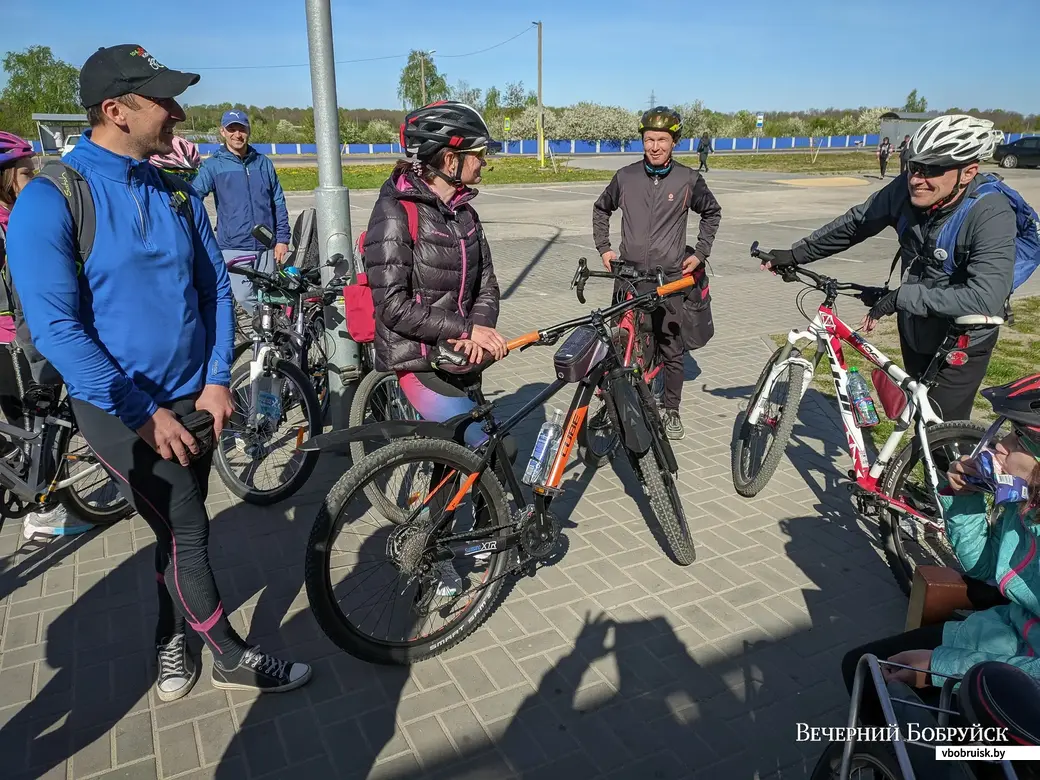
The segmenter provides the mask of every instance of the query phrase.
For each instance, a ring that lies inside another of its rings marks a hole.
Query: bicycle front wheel
[[[928,526],[914,517],[883,508],[878,523],[886,559],[900,588],[909,597],[917,565],[938,565],[963,570],[941,525]],[[939,518],[939,510],[926,478],[920,443],[916,436],[893,457],[879,481],[881,492],[905,503],[928,517]],[[927,430],[929,450],[939,477],[946,473],[952,462],[970,454],[985,434],[984,427],[965,421],[953,421],[930,426]]]
[[[850,763],[850,778],[862,778],[872,780],[901,780],[903,774],[891,746],[881,743],[861,742],[854,745]],[[825,749],[811,775],[811,780],[839,780],[841,761],[844,749],[844,742],[831,742]]]
[[[603,387],[597,390],[590,403],[590,411],[578,433],[578,442],[579,453],[586,466],[590,468],[597,468],[607,463],[620,441],[615,422],[611,417],[607,405],[602,399]],[[624,356],[627,345],[627,332],[619,328],[614,328],[611,336],[618,354]]]
[[[365,375],[358,387],[352,402],[349,419],[349,427],[353,428],[367,423],[397,420],[418,420],[419,416],[405,397],[395,373],[372,371]],[[408,517],[408,510],[402,508],[390,497],[384,494],[382,486],[373,480],[365,486],[366,494],[375,508],[379,509],[388,520],[397,523],[403,523]],[[350,444],[351,459],[355,465],[377,448],[371,442],[355,441]]]
[[[303,442],[323,432],[320,405],[310,380],[296,364],[273,356],[268,360],[258,381],[271,390],[267,409],[254,408],[251,399],[250,364],[242,365],[232,373],[231,384],[234,410],[217,441],[214,462],[221,479],[230,491],[247,502],[257,505],[270,505],[289,498],[299,490],[313,471],[320,455],[317,451],[302,451],[298,449]]]
[[[761,373],[747,409],[754,409],[762,399],[764,405],[757,424],[753,426],[747,422],[747,411],[739,421],[732,449],[731,464],[732,482],[737,493],[745,497],[754,497],[764,488],[777,468],[792,433],[801,399],[804,380],[802,366],[790,362],[771,386],[767,386],[768,379],[783,350],[782,346],[774,352]],[[802,355],[798,349],[791,349],[790,358],[797,358]]]
[[[640,380],[636,380],[644,417],[652,432],[651,447],[645,452],[635,456],[637,474],[643,486],[653,512],[673,557],[680,565],[687,566],[696,560],[695,550],[676,481],[676,475],[665,455],[665,449],[668,445],[660,416],[647,385]]]
[[[413,438],[398,440],[368,455],[346,472],[333,487],[318,512],[307,544],[305,580],[310,607],[320,627],[337,646],[359,659],[380,664],[410,664],[437,655],[466,639],[489,615],[516,554],[513,549],[502,549],[500,538],[493,535],[473,542],[475,549],[461,558],[453,558],[441,538],[448,534],[465,534],[481,527],[493,528],[510,522],[504,487],[490,470],[483,472],[456,507],[449,509],[451,500],[481,466],[478,455],[451,441]],[[394,481],[401,511],[411,514],[414,508],[425,506],[407,526],[390,523],[368,498],[366,486],[375,479]],[[435,529],[446,513],[452,514],[443,530]]]

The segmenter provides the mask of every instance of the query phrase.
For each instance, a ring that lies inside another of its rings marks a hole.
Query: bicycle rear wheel
[[[438,533],[432,528],[442,518],[448,501],[480,466],[479,456],[452,441],[413,438],[396,441],[366,456],[343,475],[325,499],[316,518],[307,545],[305,579],[310,606],[320,627],[338,647],[360,659],[381,664],[410,664],[440,654],[468,637],[489,615],[516,554],[512,548],[446,560],[455,578],[452,592],[441,594],[448,575],[434,559],[438,550],[447,550],[439,540],[446,534],[465,533],[479,526],[493,527],[508,523],[510,516],[503,486],[489,469],[480,475],[444,530]],[[430,474],[428,478],[409,479],[397,487],[403,512],[425,503],[427,507],[408,525],[388,524],[381,511],[373,507],[365,489],[372,480],[403,470],[407,474]],[[340,604],[362,587],[359,604],[351,608]],[[433,470],[413,467],[431,463]]]
[[[784,348],[780,347],[774,352],[759,377],[747,409],[755,408],[764,393],[769,391],[770,395],[756,425],[752,426],[746,421],[747,411],[739,422],[732,450],[731,467],[733,485],[738,494],[750,498],[758,494],[770,480],[783,455],[795,424],[802,394],[804,374],[801,366],[790,362],[784,372],[778,376],[772,386],[767,388],[766,383]],[[756,447],[756,436],[761,433],[767,440],[765,444]],[[790,358],[797,358],[802,355],[798,349],[791,349]]]
[[[900,588],[909,597],[915,569],[919,565],[938,565],[963,570],[950,545],[944,529],[940,526],[928,528],[914,518],[883,508],[879,520],[879,528],[886,559]],[[884,494],[900,500],[929,517],[938,518],[938,508],[925,476],[920,443],[915,436],[893,457],[879,481],[880,489]],[[929,449],[939,477],[946,473],[951,462],[970,454],[985,434],[984,427],[965,421],[952,421],[931,426],[927,430]]]

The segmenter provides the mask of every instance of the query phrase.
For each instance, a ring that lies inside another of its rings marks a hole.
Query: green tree
[[[506,84],[504,103],[504,108],[509,111],[513,112],[517,112],[529,105],[526,92],[522,81],[518,82]],[[537,98],[534,103],[537,104]]]
[[[8,82],[0,96],[7,124],[4,129],[29,137],[34,135],[34,124],[31,118],[32,113],[73,113],[79,110],[78,85],[78,68],[54,57],[50,48],[45,46],[31,46],[22,52],[7,52],[1,62],[8,77]]]
[[[919,97],[916,87],[908,95],[903,110],[907,112],[919,113],[923,113],[927,111],[927,100],[922,96]]]
[[[489,121],[496,119],[500,116],[502,109],[502,94],[495,86],[491,86],[486,91],[484,97],[484,105],[483,107],[485,118]]]
[[[482,92],[481,88],[477,87],[471,87],[467,81],[463,80],[459,80],[455,86],[450,91],[450,95],[451,99],[464,103],[479,110],[481,102]]]
[[[436,100],[447,99],[450,93],[445,76],[439,72],[432,58],[422,51],[412,50],[399,78],[398,96],[404,106],[409,109],[414,109],[424,104],[423,82],[425,78],[425,102],[429,103]]]

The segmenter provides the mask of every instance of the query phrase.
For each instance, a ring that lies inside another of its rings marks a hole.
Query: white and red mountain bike
[[[791,436],[800,403],[821,360],[827,357],[853,466],[846,476],[858,510],[867,517],[877,517],[887,561],[902,590],[909,595],[916,564],[933,563],[960,568],[943,531],[943,517],[938,495],[939,475],[944,474],[952,461],[972,453],[987,431],[981,426],[966,420],[943,422],[927,396],[943,361],[959,364],[967,360],[968,331],[974,328],[1003,324],[1003,319],[984,315],[961,316],[954,321],[927,370],[916,380],[838,318],[834,309],[838,294],[871,292],[874,288],[844,283],[797,266],[776,269],[784,282],[799,281],[809,286],[802,292],[823,291],[826,297],[806,330],[791,329],[787,342],[773,353],[758,379],[743,420],[739,421],[732,449],[732,479],[736,492],[745,497],[755,497],[771,479]],[[849,345],[876,367],[870,375],[885,414],[897,424],[871,465],[862,430],[854,419],[842,342]],[[750,254],[766,263],[773,259],[754,242]],[[815,342],[815,361],[805,358],[800,347]],[[907,430],[913,428],[913,439],[899,447]],[[798,299],[799,311],[809,319]]]

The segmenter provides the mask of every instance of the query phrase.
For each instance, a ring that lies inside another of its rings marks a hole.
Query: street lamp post
[[[421,74],[421,86],[422,104],[427,105],[427,90],[425,78],[425,69],[424,67],[427,56],[430,56],[436,53],[436,50],[430,50],[421,52],[420,62]]]

